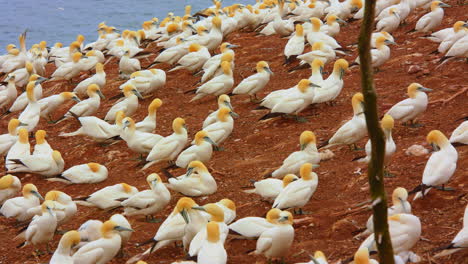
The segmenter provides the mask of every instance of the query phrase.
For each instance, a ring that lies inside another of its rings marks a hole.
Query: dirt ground
[[[240,118],[236,119],[233,133],[222,145],[226,151],[216,152],[208,165],[218,184],[218,191],[213,195],[194,199],[202,204],[228,198],[236,201],[238,218],[249,216],[263,216],[272,205],[261,201],[258,195],[242,193],[241,187],[248,186],[251,179],[258,180],[268,171],[276,168],[289,153],[298,149],[298,137],[303,130],[313,130],[320,143],[329,138],[340,124],[352,116],[351,96],[360,90],[359,70],[356,66],[345,75],[345,86],[333,106],[322,104],[311,106],[301,114],[310,120],[306,123],[298,123],[293,120],[279,119],[263,122],[257,121],[266,111],[252,111],[256,106],[245,96],[232,97],[232,103]],[[369,197],[365,164],[350,161],[363,154],[345,146],[332,148],[335,155],[333,159],[322,162],[316,171],[319,177],[319,184],[316,192],[304,209],[311,214],[295,217],[310,218],[308,222],[295,227],[295,239],[286,263],[292,263],[309,260],[308,254],[318,250],[323,251],[332,263],[351,257],[361,242],[352,238],[357,230],[364,226],[371,211],[349,209]],[[429,96],[431,102],[449,98],[461,89],[468,86],[468,64],[461,60],[451,61],[437,69],[441,55],[430,54],[438,45],[422,38],[420,33],[407,33],[424,12],[419,9],[410,15],[405,26],[401,26],[393,35],[398,45],[390,47],[392,56],[374,76],[381,114],[396,102],[406,98],[406,87],[414,81],[434,90]],[[89,162],[97,162],[109,168],[109,178],[102,183],[85,185],[67,185],[57,182],[51,183],[36,175],[18,174],[23,183],[33,182],[43,195],[51,189],[61,190],[74,197],[84,196],[109,185],[124,182],[135,186],[140,190],[147,189],[145,178],[150,172],[159,172],[165,164],[156,165],[143,172],[137,167],[136,154],[129,151],[123,141],[104,148],[85,137],[60,138],[58,133],[73,131],[79,127],[75,120],[70,119],[54,126],[42,119],[37,129],[46,129],[50,145],[61,152],[68,167]],[[467,167],[468,146],[457,148],[459,154],[458,167],[449,184],[457,190],[450,192],[433,191],[425,198],[412,202],[413,211],[422,221],[422,238],[413,250],[424,259],[421,263],[468,263],[468,252],[459,252],[448,258],[434,259],[432,249],[448,244],[462,226],[462,216],[468,200]],[[387,194],[400,185],[410,190],[420,183],[424,167],[429,155],[419,157],[406,155],[405,150],[414,143],[429,147],[424,141],[429,130],[438,129],[448,136],[460,122],[454,121],[467,115],[467,92],[446,103],[432,102],[419,120],[424,126],[420,128],[410,128],[397,123],[392,135],[398,147],[389,168],[397,177],[385,179]],[[252,73],[257,61],[266,60],[275,74],[268,85],[259,95],[263,97],[272,91],[291,87],[301,79],[310,77],[310,70],[304,70],[290,74],[286,71],[290,66],[283,66],[283,48],[287,41],[276,36],[258,36],[250,32],[234,32],[226,40],[237,45],[234,75],[236,84]],[[177,117],[185,117],[191,138],[199,130],[205,117],[218,106],[213,96],[189,104],[193,95],[182,92],[195,88],[199,79],[184,70],[167,73],[167,84],[155,94],[165,102],[157,114],[157,134],[170,135],[172,120]],[[14,220],[0,219],[0,263],[47,263],[51,255],[35,256],[32,246],[16,250],[17,241],[12,241],[17,231]],[[129,218],[135,231],[125,250],[125,257],[114,259],[111,263],[123,263],[132,256],[144,251],[147,247],[136,247],[137,243],[152,238],[160,224],[145,222],[144,218]],[[255,248],[255,240],[228,240],[225,246],[228,253],[228,263],[264,263],[264,257],[249,256],[246,252]],[[123,81],[118,79],[118,61],[114,59],[106,65],[107,83],[103,91],[107,99],[102,103],[97,116],[102,118],[115,101],[108,99],[118,94],[118,87]],[[78,215],[62,228],[69,230],[75,229],[88,219],[105,220],[120,209],[113,212],[79,206]],[[182,248],[168,247],[150,256],[148,263],[168,263],[185,258]],[[467,19],[468,7],[459,5],[454,1],[447,1],[454,7],[448,8],[441,28],[449,27],[457,20]],[[337,39],[343,47],[356,43],[360,21],[354,21],[342,29]],[[45,96],[72,89],[66,82],[50,82],[43,85]],[[141,120],[146,114],[152,98],[143,100],[134,119]],[[156,216],[164,219],[171,211],[180,194],[172,192],[171,204]],[[19,115],[15,113],[1,119],[0,132],[5,134],[8,120]],[[354,45],[346,58],[351,63],[358,54]],[[421,71],[411,74],[407,71],[411,65],[418,65]],[[149,65],[155,55],[141,61],[143,66]],[[51,247],[56,248],[60,236],[56,234]],[[55,117],[59,117],[70,105],[60,108]],[[54,66],[48,65],[48,76],[53,72]],[[158,65],[160,69],[169,70],[169,65]],[[325,69],[331,73],[331,62]],[[180,169],[173,173],[180,175],[184,171]],[[367,138],[358,144],[363,147]]]

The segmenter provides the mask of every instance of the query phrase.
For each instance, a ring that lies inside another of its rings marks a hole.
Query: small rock
[[[424,69],[422,73],[425,75],[429,75],[430,73],[431,72],[427,69],[425,69],[425,71]]]
[[[413,74],[421,71],[422,70],[420,66],[416,65],[413,65],[409,67],[408,72],[409,74]]]
[[[411,156],[422,156],[427,154],[430,152],[427,149],[420,145],[412,145],[405,151],[406,155]]]
[[[335,155],[331,150],[327,149],[324,151],[319,153],[321,160],[322,161],[332,159]]]

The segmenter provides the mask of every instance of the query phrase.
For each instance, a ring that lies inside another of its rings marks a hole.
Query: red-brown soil
[[[322,104],[312,106],[301,113],[310,120],[306,123],[298,123],[293,120],[279,119],[262,123],[257,121],[265,112],[252,110],[257,106],[244,96],[232,97],[233,105],[240,118],[236,119],[233,133],[222,145],[226,151],[216,152],[208,165],[218,183],[218,191],[212,196],[194,199],[200,203],[213,202],[225,197],[236,201],[238,218],[249,216],[263,216],[272,205],[261,201],[257,195],[242,193],[241,187],[249,185],[249,179],[259,180],[268,171],[276,168],[289,153],[298,149],[298,137],[303,130],[313,130],[320,142],[326,140],[343,121],[351,117],[351,96],[360,90],[359,68],[354,68],[345,75],[345,87],[333,106]],[[319,176],[319,186],[311,200],[304,209],[311,214],[297,217],[297,219],[308,217],[311,221],[296,227],[295,241],[285,262],[292,263],[309,260],[306,252],[323,251],[332,263],[352,256],[361,242],[353,239],[353,232],[364,225],[370,213],[368,210],[346,213],[351,207],[369,198],[365,165],[350,161],[355,157],[363,154],[344,147],[331,148],[336,155],[332,160],[323,161],[316,171]],[[406,96],[406,87],[415,81],[435,90],[429,95],[430,101],[448,98],[468,85],[468,64],[461,60],[451,61],[436,70],[441,55],[429,55],[438,45],[420,37],[424,34],[406,34],[425,11],[417,10],[410,15],[407,24],[393,33],[398,46],[391,46],[392,58],[381,67],[381,71],[375,74],[375,81],[381,113]],[[73,131],[78,128],[78,123],[71,119],[53,126],[42,119],[38,128],[47,130],[49,143],[63,154],[67,168],[81,163],[98,162],[109,168],[109,177],[104,183],[85,185],[67,185],[49,182],[36,175],[19,175],[23,183],[31,182],[37,185],[42,195],[53,188],[63,191],[74,197],[85,196],[103,187],[123,182],[136,186],[141,190],[147,189],[145,178],[150,172],[159,172],[164,163],[143,171],[136,167],[138,161],[133,160],[137,155],[128,150],[123,141],[104,148],[85,137],[62,138],[57,135],[63,131]],[[462,216],[468,200],[467,167],[468,147],[459,147],[458,167],[449,185],[455,188],[454,192],[431,191],[427,197],[412,203],[413,213],[422,219],[422,238],[413,250],[423,258],[422,263],[468,263],[468,252],[459,252],[448,258],[432,259],[432,249],[448,244],[462,226]],[[410,128],[397,123],[393,133],[398,149],[388,169],[397,176],[385,180],[387,194],[399,186],[411,189],[420,183],[424,167],[429,155],[417,157],[405,155],[405,150],[415,143],[428,147],[424,139],[430,130],[439,129],[448,136],[459,123],[454,121],[467,115],[467,94],[464,93],[446,104],[432,103],[419,120],[425,127]],[[260,97],[274,90],[289,88],[310,74],[309,69],[289,74],[283,63],[283,48],[287,41],[276,36],[264,37],[248,32],[236,32],[227,37],[227,41],[242,46],[236,50],[236,66],[234,72],[236,83],[252,73],[257,61],[267,60],[275,74]],[[166,85],[155,94],[165,102],[157,114],[157,133],[164,135],[171,134],[171,121],[178,116],[185,118],[191,137],[199,130],[205,117],[217,107],[215,98],[207,98],[189,104],[192,95],[182,93],[194,88],[198,78],[185,71],[168,72]],[[16,234],[15,221],[0,217],[0,263],[46,263],[51,255],[35,256],[32,247],[16,249],[17,242],[12,240]],[[142,252],[147,248],[136,248],[136,243],[152,238],[160,224],[148,223],[140,218],[130,218],[135,232],[125,250],[125,258],[115,258],[111,263],[124,263],[129,257]],[[255,240],[234,240],[226,242],[229,264],[264,262],[264,257],[248,256],[246,252],[255,248]],[[80,224],[89,219],[105,220],[116,212],[106,212],[98,209],[79,206],[79,211],[74,219],[62,228],[69,230],[78,228]],[[106,67],[108,82],[103,91],[107,98],[118,95],[118,86],[124,81],[118,79],[118,63],[114,58]],[[170,263],[185,257],[182,248],[168,247],[147,258],[148,263]],[[457,20],[466,19],[468,8],[453,1],[447,1],[454,7],[448,8],[441,28],[449,27]],[[343,28],[337,39],[342,46],[356,43],[359,29],[359,20]],[[46,96],[73,88],[64,82],[44,83]],[[173,192],[172,202],[156,217],[163,218],[169,214],[180,195]],[[102,104],[97,116],[102,118],[115,101],[106,99]],[[140,120],[145,116],[150,99],[143,100],[135,119]],[[1,133],[5,133],[8,120],[18,115],[12,114],[1,120]],[[414,74],[408,74],[410,65],[418,65],[422,70]],[[345,58],[351,62],[356,56],[356,47],[351,47],[352,55]],[[56,247],[61,236],[56,235],[51,248]],[[142,65],[148,65],[154,57],[143,59]],[[68,105],[59,110],[55,118],[68,109]],[[54,66],[48,65],[48,76],[53,72]],[[167,64],[157,67],[168,70]],[[331,63],[325,69],[331,73]],[[366,144],[364,139],[359,146]]]

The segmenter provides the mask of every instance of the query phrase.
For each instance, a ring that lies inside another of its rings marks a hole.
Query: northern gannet
[[[71,62],[67,62],[59,66],[52,75],[50,81],[57,80],[65,80],[69,81],[73,78],[79,75],[82,70],[82,66],[80,62],[81,58],[87,58],[84,56],[79,52],[75,52],[72,56],[72,60]]]
[[[34,150],[32,154],[33,155],[37,156],[42,155],[48,155],[52,154],[53,150],[51,146],[48,143],[46,139],[45,139],[47,134],[45,130],[37,130],[35,134],[35,137],[36,143],[34,147]]]
[[[27,61],[25,64],[24,68],[20,68],[8,74],[10,75],[14,75],[15,77],[15,85],[18,87],[23,87],[31,80],[29,80],[32,75],[35,74],[34,69],[34,68],[31,62]]]
[[[71,108],[69,110],[64,116],[62,119],[74,116],[81,117],[94,115],[92,114],[96,113],[96,112],[100,105],[100,99],[104,97],[98,85],[94,84],[92,84],[88,86],[87,90],[87,94],[89,98],[80,102],[76,104]]]
[[[271,173],[272,177],[276,178],[280,178],[288,174],[299,174],[301,166],[305,163],[319,164],[320,160],[320,156],[317,150],[316,142],[316,138],[315,134],[311,131],[303,131],[300,136],[300,150],[292,153],[284,160],[280,168],[277,169]]]
[[[260,254],[264,255],[267,259],[271,260],[273,258],[279,258],[283,257],[287,255],[293,242],[294,238],[293,217],[291,213],[287,211],[282,211],[277,221],[277,224],[272,228],[265,230],[260,236],[257,241],[256,247],[255,254],[259,255]]]
[[[236,115],[230,109],[226,107],[222,107],[217,114],[217,121],[203,128],[204,131],[207,132],[209,138],[216,144],[220,144],[229,137],[232,132],[234,125],[234,121],[232,116]]]
[[[211,264],[209,263],[223,264],[227,263],[227,254],[224,248],[224,240],[220,239],[221,233],[220,228],[220,224],[213,222],[209,222],[206,226],[206,239],[201,243],[197,258],[197,263],[202,264]]]
[[[50,260],[48,264],[73,264],[73,257],[72,259],[73,250],[81,241],[80,233],[78,231],[72,230],[73,231],[69,231],[62,236],[60,240],[57,248]]]
[[[163,102],[158,98],[156,98],[149,104],[148,109],[148,115],[141,121],[136,123],[136,129],[139,131],[151,133],[156,129],[156,116],[158,109],[162,106]]]
[[[182,168],[187,168],[190,162],[198,160],[203,163],[208,162],[211,158],[213,150],[213,146],[217,147],[217,144],[209,137],[207,132],[202,130],[195,134],[194,144],[180,153],[175,162],[175,166]]]
[[[105,120],[110,122],[115,121],[116,113],[119,111],[123,111],[123,112],[126,116],[130,116],[134,114],[136,111],[139,105],[138,99],[142,99],[142,96],[134,86],[130,84],[129,84],[124,87],[123,92],[125,98],[112,106],[107,113],[104,119]]]
[[[396,45],[396,43],[395,42],[390,40],[383,36],[380,36],[376,38],[376,48],[371,50],[372,67],[377,68],[387,61],[390,57],[390,48],[386,45],[392,44]],[[360,64],[360,60],[358,56],[354,63]]]
[[[175,71],[181,69],[185,69],[189,71],[193,72],[197,71],[202,68],[203,65],[211,56],[207,48],[207,47],[201,45],[196,43],[192,43],[188,48],[189,53],[180,58],[177,62],[177,66],[172,69],[168,71],[170,72]]]
[[[104,70],[104,65],[100,63],[97,63],[95,68],[96,70],[96,74],[80,82],[73,90],[73,92],[80,96],[88,95],[87,94],[87,89],[89,85],[94,84],[98,85],[101,90],[105,85],[106,83],[106,74]]]
[[[451,37],[455,34],[459,32],[460,30],[464,30],[464,28],[468,27],[468,23],[467,25],[464,21],[458,21],[454,23],[452,27],[446,28],[433,33],[431,35],[427,36],[427,38],[434,42],[440,43],[446,39],[450,38]]]
[[[312,51],[303,54],[298,56],[297,58],[301,60],[298,66],[294,67],[289,70],[289,72],[293,72],[294,71],[302,68],[306,68],[307,66],[312,64],[315,59],[319,59],[320,60],[325,64],[330,61],[335,59],[336,57],[336,51],[332,48],[321,41],[316,41],[312,46]]]
[[[27,212],[28,209],[35,207],[40,205],[40,200],[43,200],[43,198],[38,191],[35,185],[31,184],[25,184],[22,189],[22,195],[24,196],[12,198],[5,201],[0,209],[0,214],[8,218],[14,218],[18,221],[23,221],[28,220],[32,217]]]
[[[233,111],[233,107],[231,104],[231,100],[229,96],[224,94],[223,94],[219,96],[217,101],[218,103],[218,109],[215,111],[209,114],[205,119],[202,126],[204,128],[218,121],[218,118],[217,118],[219,110],[224,107],[230,108],[232,112]]]
[[[376,26],[376,30],[379,31],[383,31],[391,33],[392,32],[396,30],[399,26],[401,21],[400,20],[400,16],[398,10],[395,8],[391,8],[388,10],[389,14],[389,15],[378,21]]]
[[[295,32],[292,36],[288,41],[284,49],[285,61],[286,63],[290,62],[290,58],[294,58],[303,53],[304,49],[304,43],[305,39],[304,34],[304,30],[301,24],[296,24],[295,28]]]
[[[416,31],[423,32],[429,32],[440,25],[444,16],[444,12],[443,8],[445,7],[449,7],[451,6],[447,4],[440,1],[433,1],[431,4],[431,12],[428,13],[421,17],[417,22],[415,28]]]
[[[422,184],[415,188],[411,193],[417,192],[414,198],[415,199],[425,196],[431,188],[436,187],[445,190],[444,185],[450,180],[456,169],[458,157],[458,154],[456,150],[442,132],[438,130],[433,130],[426,136],[427,143],[431,145],[433,149],[433,152],[427,162],[423,173]]]
[[[332,74],[329,77],[318,84],[322,87],[315,89],[315,95],[314,93],[313,103],[322,103],[331,101],[335,99],[339,96],[344,85],[344,81],[343,79],[344,75],[347,70],[349,65],[347,61],[343,59],[338,59],[334,65]]]
[[[416,118],[426,110],[428,103],[428,98],[425,92],[429,92],[433,89],[426,88],[418,83],[413,83],[408,86],[407,93],[409,98],[401,101],[394,105],[391,109],[387,111],[387,114],[391,116],[396,120],[399,120],[404,123],[410,122],[413,127],[418,126],[415,122]]]
[[[263,61],[259,61],[256,66],[257,73],[250,76],[242,80],[234,89],[232,93],[235,94],[248,94],[252,102],[252,95],[257,101],[257,93],[265,87],[268,83],[273,73],[270,68],[267,62]]]
[[[206,196],[215,193],[217,189],[217,185],[215,180],[206,167],[202,162],[198,161],[193,161],[188,164],[186,174],[184,174],[175,178],[169,178],[168,181],[169,183],[167,187],[171,189],[181,193],[187,196]]]
[[[114,125],[110,124],[103,120],[94,116],[89,116],[79,117],[78,120],[82,126],[78,130],[68,133],[61,132],[58,136],[65,137],[76,136],[81,135],[91,137],[98,142],[102,142],[112,138],[121,134],[123,124],[122,120],[126,117],[122,111],[116,112],[116,121]]]
[[[170,201],[171,197],[170,193],[162,181],[158,174],[152,172],[146,179],[147,182],[151,189],[138,192],[122,202],[121,204],[124,208],[124,215],[128,216],[143,215],[152,218],[154,214],[164,209]]]
[[[27,91],[26,91],[19,95],[9,109],[9,110],[4,113],[5,114],[20,111],[26,108],[28,104],[28,100]],[[34,74],[29,78],[29,82],[35,82],[36,84],[34,87],[34,95],[37,101],[38,100],[42,98],[43,90],[41,84],[43,81],[48,80],[36,74]]]
[[[321,20],[315,17],[311,17],[310,21],[312,25],[310,28],[310,30],[306,32],[306,37],[307,41],[311,46],[316,42],[320,41],[334,49],[340,48],[341,47],[334,38],[330,36],[325,33],[320,31],[322,22],[321,21]]]
[[[346,144],[349,145],[353,144],[356,150],[355,143],[364,137],[367,133],[367,127],[366,122],[363,111],[364,105],[364,97],[362,93],[356,93],[352,98],[353,115],[352,119],[348,121],[340,127],[330,139],[320,145],[319,148],[326,147],[330,147],[336,145]]]
[[[315,93],[315,88],[320,87],[319,85],[313,83],[307,79],[302,79],[296,86],[286,90],[281,90],[275,91],[266,96],[262,101],[261,106],[271,109],[270,113],[263,116],[259,120],[263,120],[279,116],[293,116],[297,121],[304,122],[304,118],[300,118],[298,114],[313,102],[313,98]]]
[[[17,247],[24,247],[28,245],[36,246],[40,244],[46,244],[47,250],[49,250],[49,242],[53,239],[57,226],[57,220],[56,215],[53,209],[57,206],[51,201],[45,200],[41,206],[41,215],[35,215],[32,220],[29,224],[24,234],[24,242]],[[22,237],[23,235],[22,233],[16,237]]]
[[[127,84],[131,84],[143,95],[148,95],[154,93],[158,89],[164,86],[166,82],[166,74],[163,70],[159,69],[152,69],[148,70],[140,71],[135,72],[130,75],[130,79],[119,87],[122,91]]]
[[[302,207],[306,205],[314,193],[317,187],[318,183],[318,177],[316,173],[312,171],[313,165],[310,163],[306,163],[301,166],[300,171],[300,179],[289,184],[284,188],[280,192],[273,202],[273,208],[284,209],[293,208],[294,210],[299,207],[299,213],[302,214]]]
[[[145,154],[150,153],[152,149],[163,137],[157,134],[139,131],[136,128],[134,120],[129,117],[127,117],[122,120],[123,124],[122,133],[121,131],[120,136],[127,144],[127,145],[131,150],[140,154]]]
[[[12,169],[17,167],[17,166],[7,160],[14,159],[18,159],[24,157],[26,157],[30,155],[30,145],[29,141],[28,132],[26,128],[20,128],[18,131],[18,138],[10,148],[7,153],[7,154],[5,158],[5,166],[7,170]]]
[[[185,120],[181,118],[176,118],[173,122],[172,127],[174,132],[170,135],[162,139],[155,145],[153,147],[151,151],[145,160],[149,162],[142,168],[145,169],[149,167],[155,163],[166,160],[167,161],[173,161],[186,145],[188,140],[187,130]]]
[[[59,178],[52,178],[48,180],[55,181],[63,181],[66,183],[81,184],[88,183],[86,184],[102,182],[107,179],[108,175],[108,169],[103,165],[96,163],[88,163],[74,166],[66,170],[61,174]]]
[[[4,155],[7,154],[11,147],[17,142],[18,138],[18,131],[20,127],[21,126],[26,126],[17,119],[11,119],[8,124],[8,133],[0,135],[0,155]]]
[[[128,49],[127,49],[123,52],[123,56],[120,58],[119,65],[119,71],[120,77],[124,79],[128,79],[132,73],[141,70],[140,61],[136,58],[132,58],[130,57],[130,53]]]
[[[133,230],[125,227],[120,226],[112,220],[107,220],[109,221],[104,222],[100,230],[101,234],[101,238],[91,242],[85,245],[78,250],[73,256],[73,264],[103,264],[107,263],[115,257],[118,253],[121,248],[122,241],[121,237],[119,233],[125,231],[133,232]]]
[[[200,99],[208,95],[218,96],[226,93],[232,88],[234,83],[233,74],[231,67],[231,63],[227,61],[223,61],[221,64],[221,69],[222,67],[223,74],[217,76],[197,88],[195,92],[196,96],[192,98],[190,102]]]
[[[258,181],[254,183],[254,189],[244,190],[244,192],[249,193],[255,193],[261,196],[265,199],[270,201],[274,201],[281,191],[287,186],[294,181],[300,179],[296,175],[292,174],[288,174],[281,179],[283,180],[271,178]]]
[[[38,103],[40,107],[40,113],[41,117],[46,118],[50,118],[48,119],[52,120],[51,115],[55,110],[67,101],[72,100],[78,103],[81,102],[81,101],[77,95],[73,92],[61,92],[63,93],[52,95],[50,96],[39,100]]]
[[[52,152],[47,154],[40,154],[27,156],[16,159],[10,159],[6,162],[11,162],[8,164],[14,164],[14,168],[8,169],[8,172],[14,173],[17,172],[27,172],[31,173],[38,174],[45,177],[51,177],[59,175],[62,173],[65,165],[64,161],[60,152],[56,150]]]
[[[253,238],[258,237],[265,231],[271,228],[275,227],[279,218],[280,218],[281,210],[276,208],[273,208],[268,211],[265,218],[261,217],[248,217],[242,218],[233,223],[228,226],[233,231],[245,237],[249,238]]]
[[[126,199],[137,193],[138,189],[125,183],[121,183],[110,186],[105,187],[97,191],[86,197],[80,198],[75,203],[86,206],[94,206],[104,210],[113,208],[121,206],[121,200],[125,198]]]
[[[348,23],[334,14],[328,14],[326,18],[326,24],[322,26],[321,25],[320,31],[321,31],[328,35],[332,37],[336,36],[340,31],[340,23],[345,24],[347,24]]]
[[[1,205],[7,200],[12,198],[16,196],[17,194],[21,189],[21,182],[18,177],[15,176],[10,174],[8,174],[0,178],[0,205]]]
[[[39,122],[40,116],[40,106],[38,103],[34,93],[34,88],[37,84],[37,82],[29,82],[26,89],[27,96],[28,100],[28,104],[21,114],[19,115],[18,119],[23,123],[27,124],[27,127],[26,125],[28,131],[33,131]]]

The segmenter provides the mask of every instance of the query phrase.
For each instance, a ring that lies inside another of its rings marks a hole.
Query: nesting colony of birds
[[[80,34],[73,43],[56,43],[50,47],[45,41],[27,46],[27,31],[19,36],[19,45],[7,45],[7,54],[0,56],[0,70],[4,84],[0,88],[1,124],[0,147],[5,163],[0,181],[0,263],[92,264],[115,263],[196,263],[205,264],[242,263],[376,263],[376,249],[366,170],[372,152],[364,115],[365,99],[361,93],[357,52],[357,36],[363,13],[364,0],[265,0],[247,5],[237,4],[225,7],[221,1],[196,13],[187,5],[183,17],[170,13],[163,19],[154,18],[144,22],[139,30],[118,29],[103,22],[98,25],[96,41],[87,40]],[[382,128],[385,138],[385,182],[389,199],[388,219],[396,263],[466,263],[468,242],[468,201],[466,181],[468,126],[466,119],[468,37],[467,8],[464,2],[419,0],[378,0],[371,52]]]

